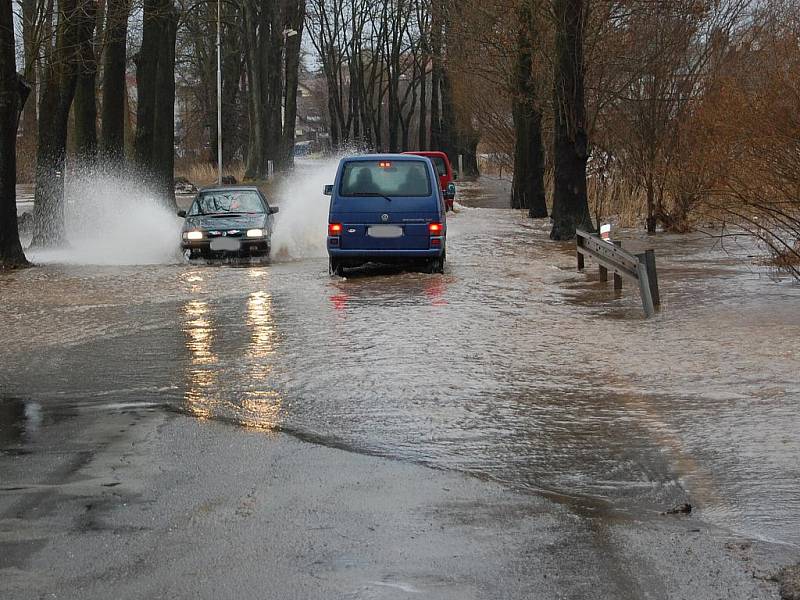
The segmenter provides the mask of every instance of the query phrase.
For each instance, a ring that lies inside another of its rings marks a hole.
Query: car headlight
[[[183,233],[184,239],[191,240],[203,240],[203,232],[195,230]]]
[[[249,238],[256,238],[263,237],[265,232],[261,229],[250,229],[246,231],[246,236]]]

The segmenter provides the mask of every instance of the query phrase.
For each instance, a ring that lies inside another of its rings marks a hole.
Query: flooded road
[[[315,249],[302,259],[282,258],[267,264],[187,264],[170,256],[163,264],[102,266],[53,264],[0,276],[0,321],[4,343],[0,355],[0,453],[34,447],[45,423],[89,412],[115,411],[127,406],[151,406],[268,431],[284,431],[308,441],[475,475],[523,492],[543,493],[580,512],[626,518],[663,511],[683,502],[692,502],[703,519],[748,536],[795,545],[800,538],[800,288],[777,282],[702,235],[626,239],[626,249],[656,248],[663,307],[659,317],[644,321],[637,293],[629,288],[620,295],[598,280],[594,268],[576,274],[573,246],[548,241],[548,222],[527,220],[521,212],[500,209],[502,184],[486,181],[460,184],[461,210],[448,221],[448,263],[444,276],[378,269],[355,272],[343,280],[327,276],[327,260]],[[281,199],[281,215],[292,201]]]

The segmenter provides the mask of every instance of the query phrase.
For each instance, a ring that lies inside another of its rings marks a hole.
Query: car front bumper
[[[232,250],[211,250],[211,239],[205,238],[201,240],[182,240],[181,245],[182,249],[208,254],[217,254],[221,255],[254,252],[263,252],[270,249],[270,239],[266,237],[260,238],[231,238],[240,242],[240,247],[238,251]]]

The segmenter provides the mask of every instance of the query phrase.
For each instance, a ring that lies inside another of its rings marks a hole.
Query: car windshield
[[[431,157],[431,161],[436,169],[439,176],[441,177],[447,175],[447,168],[444,159],[441,157],[435,156]]]
[[[347,196],[373,195],[391,197],[395,196],[418,197],[431,195],[431,187],[427,168],[424,162],[420,160],[416,161],[403,160],[397,161],[385,160],[375,161],[353,161],[345,164],[341,180],[340,195]]]
[[[258,193],[251,190],[231,190],[229,191],[217,191],[201,193],[193,203],[189,215],[196,215],[230,213],[265,213],[264,206]]]

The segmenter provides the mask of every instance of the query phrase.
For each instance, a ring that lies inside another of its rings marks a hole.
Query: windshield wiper
[[[376,192],[375,193],[369,192],[357,192],[348,195],[352,196],[361,197],[365,197],[378,196],[383,198],[390,202],[392,201],[392,198],[384,194]]]
[[[240,213],[215,213],[213,214],[207,214],[212,218],[220,218],[235,217],[239,217],[243,215]]]

